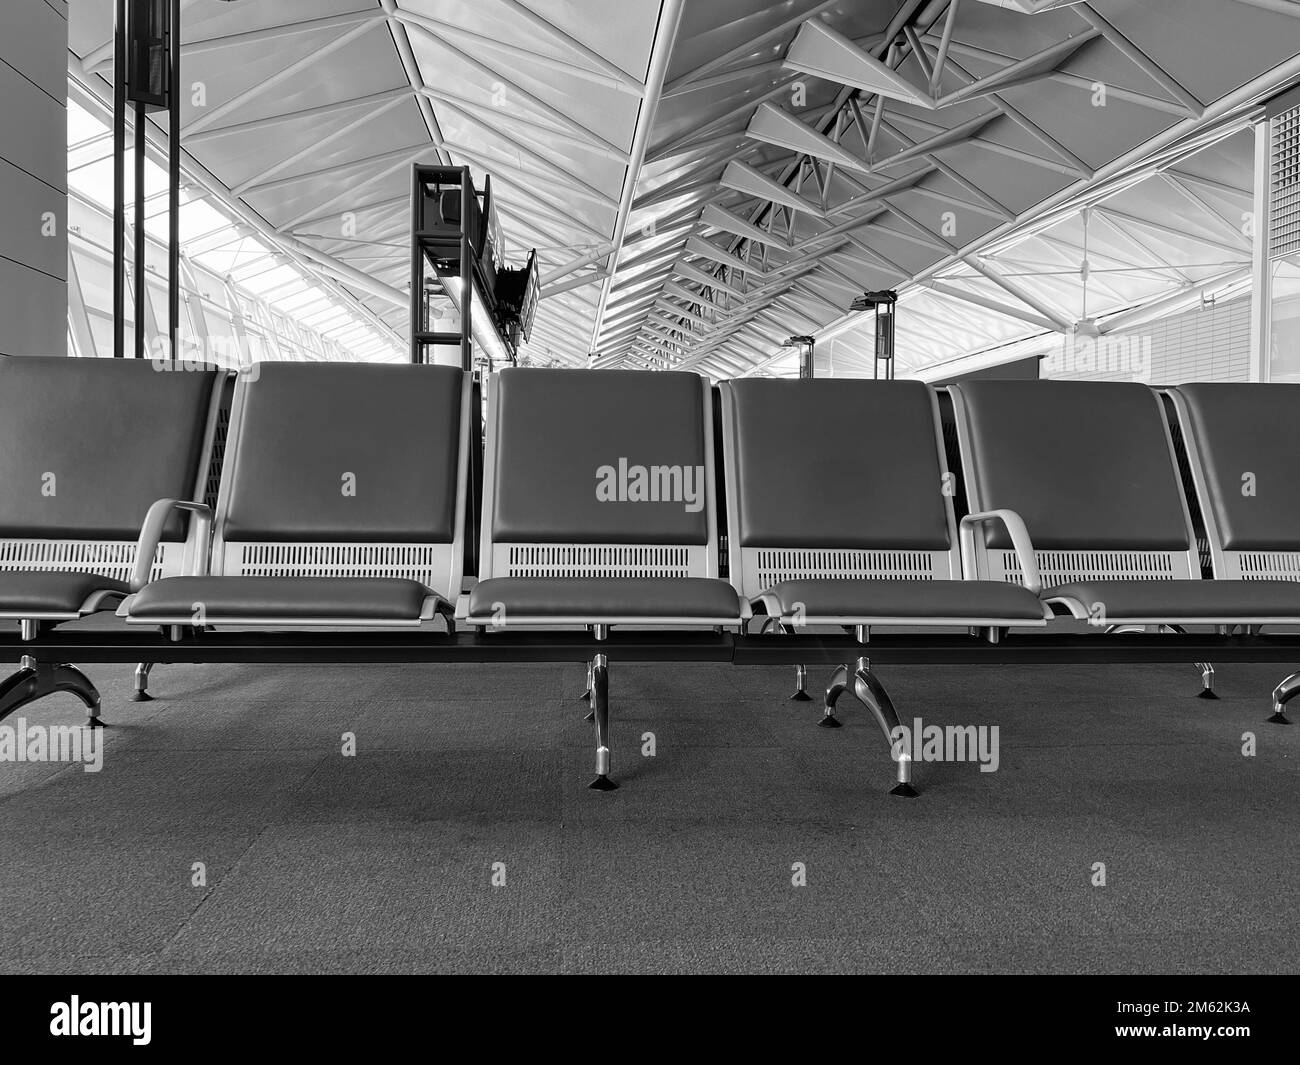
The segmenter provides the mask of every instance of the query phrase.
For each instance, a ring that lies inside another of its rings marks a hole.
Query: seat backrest
[[[742,379],[722,383],[724,452],[726,461],[730,578],[743,595],[753,596],[781,581],[800,578],[956,578],[961,576],[949,480],[939,430],[935,395],[927,385],[916,381]]]
[[[0,357],[0,570],[90,571],[125,581],[131,578],[137,540],[148,508],[160,498],[201,499],[220,392],[218,371],[177,368],[149,360],[52,357]],[[152,573],[154,577],[180,572],[186,563],[188,516],[176,511],[166,524]]]
[[[490,378],[480,568],[481,576],[716,576],[718,568],[711,400],[707,380],[691,373],[508,368]]]
[[[212,572],[229,575],[405,577],[418,580],[446,596],[460,593],[471,380],[457,367],[355,363],[264,363],[236,385],[215,523]]]
[[[950,385],[971,512],[1010,508],[1024,518],[1046,586],[1084,579],[1181,579],[1199,576],[1194,537],[1169,431],[1157,394],[1138,382],[966,381]],[[1003,526],[989,522],[984,536],[977,538],[988,574],[996,579],[1020,580],[1019,568]]]
[[[1194,383],[1169,390],[1184,438],[1196,493],[1199,499],[1215,577],[1233,579],[1300,579],[1300,475],[1296,474],[1300,453],[1293,422],[1300,405],[1300,385],[1261,383]]]

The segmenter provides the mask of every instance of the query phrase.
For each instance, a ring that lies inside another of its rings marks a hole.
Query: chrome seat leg
[[[0,721],[24,705],[58,692],[66,692],[79,698],[87,709],[87,726],[92,727],[103,727],[104,723],[100,716],[100,696],[93,683],[81,670],[69,663],[47,664],[35,661],[30,668],[25,667],[0,682]]]
[[[1214,700],[1220,698],[1214,690],[1214,679],[1215,671],[1212,663],[1203,662],[1195,664],[1201,669],[1202,683],[1202,688],[1197,694],[1197,698]]]
[[[149,675],[154,664],[142,662],[137,664],[134,673],[134,690],[132,696],[132,701],[152,701],[153,697],[147,691]]]
[[[859,658],[853,678],[854,694],[872,713],[885,736],[892,759],[894,752],[896,731],[899,727],[898,716],[887,691],[870,670],[869,659]],[[896,783],[889,794],[905,797],[917,797],[919,793],[911,783],[911,757],[908,751],[899,751],[897,758]]]
[[[594,680],[593,679],[593,664],[588,661],[586,669],[586,689],[580,697],[580,701],[586,701],[590,704],[592,697]],[[593,712],[589,711],[583,720],[592,721],[594,716]]]
[[[1286,704],[1300,692],[1300,671],[1290,675],[1280,682],[1273,692],[1273,715],[1268,718],[1269,722],[1277,724],[1291,724],[1290,719],[1286,716],[1285,709]]]
[[[807,692],[807,666],[802,664],[796,666],[796,690],[789,698],[794,701],[811,701],[811,698]]]
[[[593,660],[593,680],[592,699],[597,739],[596,776],[589,786],[592,789],[604,791],[614,790],[619,786],[610,779],[609,710],[607,657],[600,653]]]
[[[846,665],[841,664],[834,670],[825,693],[824,713],[818,723],[820,727],[831,728],[840,728],[843,724],[834,716],[834,707],[839,698],[848,687],[849,683],[849,677]]]

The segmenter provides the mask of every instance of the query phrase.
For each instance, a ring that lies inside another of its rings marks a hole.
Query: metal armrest
[[[132,592],[137,592],[148,583],[154,557],[161,540],[163,529],[173,509],[191,511],[195,516],[195,549],[194,576],[205,576],[207,572],[209,543],[213,517],[212,510],[206,504],[195,502],[166,498],[155,501],[150,507],[146,515],[137,544],[135,560],[130,586]]]
[[[996,509],[988,511],[973,513],[962,518],[959,531],[963,570],[978,577],[983,577],[978,571],[975,538],[975,527],[989,521],[1000,520],[1010,536],[1014,550],[1018,558],[1024,579],[1024,586],[1036,596],[1042,591],[1042,583],[1034,548],[1024,521],[1016,512],[1008,509]]]

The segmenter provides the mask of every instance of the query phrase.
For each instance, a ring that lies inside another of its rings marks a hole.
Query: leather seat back
[[[496,375],[490,458],[491,499],[484,499],[494,543],[705,545],[713,533],[707,488],[712,482],[712,441],[706,434],[706,383],[691,373],[509,368]]]
[[[257,378],[244,383],[238,398],[223,487],[222,538],[227,542],[442,544],[456,539],[464,375],[459,369],[439,366],[350,363],[262,363]]]
[[[1184,437],[1193,456],[1203,510],[1218,534],[1219,545],[1226,551],[1300,551],[1300,452],[1295,425],[1296,412],[1300,407],[1300,385],[1263,383],[1198,383],[1180,386],[1174,391],[1179,400]]]
[[[927,385],[915,381],[745,379],[723,382],[725,437],[728,442],[728,491],[734,495],[735,528],[730,531],[741,547],[883,549],[945,551],[951,546],[950,521],[936,427],[934,397]]]
[[[1187,552],[1194,544],[1168,429],[1157,395],[1143,383],[983,380],[950,385],[958,423],[966,485],[972,511],[1008,508],[1023,517],[1036,550]],[[1011,546],[1000,524],[988,524],[987,545],[999,549]]]
[[[161,368],[151,360],[50,357],[0,357],[0,538],[135,542],[149,506],[161,498],[193,499],[201,489],[217,371]],[[164,528],[163,541],[173,542],[185,539],[186,515],[176,512]]]

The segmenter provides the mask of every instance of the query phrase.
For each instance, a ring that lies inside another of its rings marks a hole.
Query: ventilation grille
[[[247,576],[298,576],[400,578],[412,579],[433,587],[438,586],[434,574],[441,570],[445,576],[448,561],[443,557],[447,548],[438,545],[342,544],[302,544],[254,543],[228,545],[228,555],[236,565],[226,572]]]
[[[879,551],[834,549],[777,549],[757,551],[758,581],[763,589],[788,580],[807,579],[932,579],[934,575],[934,554],[927,551]]]
[[[1300,106],[1283,112],[1273,119],[1270,188],[1269,258],[1275,260],[1288,256],[1300,249]]]
[[[690,577],[690,552],[688,548],[667,546],[573,545],[512,545],[508,551],[508,576],[606,577]]]
[[[1241,580],[1287,580],[1300,581],[1300,552],[1241,552],[1237,557],[1239,562]]]
[[[1048,588],[1077,581],[1122,579],[1145,580],[1175,580],[1175,556],[1171,552],[1075,551],[1038,551],[1036,555],[1043,587]],[[1001,557],[1005,582],[1023,584],[1023,577],[1015,551],[1001,551]]]
[[[136,552],[136,543],[35,540],[0,540],[0,571],[88,572],[127,582],[131,580]],[[150,581],[163,576],[163,555],[166,545],[158,545],[150,575]]]
[[[219,410],[205,483],[204,500],[208,507],[215,512],[219,490],[230,423],[230,410],[228,406],[222,406]]]

